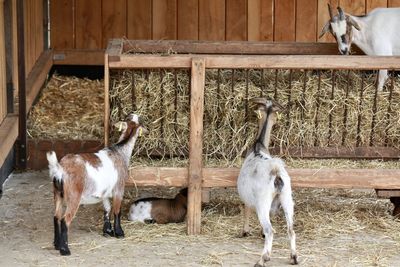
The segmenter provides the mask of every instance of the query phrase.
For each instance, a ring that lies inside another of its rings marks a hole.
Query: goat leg
[[[68,247],[68,228],[66,224],[65,218],[64,217],[61,221],[61,225],[60,240],[60,246],[59,251],[60,249],[60,254],[64,256],[71,255],[71,253]]]
[[[114,214],[114,236],[118,238],[120,238],[124,237],[124,231],[122,229],[120,221],[121,216],[121,212],[117,213],[119,214]]]
[[[103,234],[105,236],[113,236],[115,235],[113,230],[112,227],[109,217],[109,213],[106,211],[104,211],[104,217]]]
[[[53,242],[55,250],[60,250],[60,226],[58,218],[55,215],[53,219],[54,227],[54,242]]]

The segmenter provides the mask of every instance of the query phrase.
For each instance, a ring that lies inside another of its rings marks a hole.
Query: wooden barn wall
[[[0,125],[2,122],[7,114],[7,101],[6,68],[6,46],[5,25],[5,15],[4,10],[5,5],[4,0],[0,0]]]
[[[40,56],[44,50],[45,45],[44,34],[44,26],[45,22],[44,20],[45,16],[44,11],[44,0],[28,0],[24,2],[24,18],[25,58],[25,72],[27,77]]]
[[[220,41],[227,40],[272,41],[321,42],[329,42],[334,40],[328,35],[318,40],[319,32],[329,17],[327,7],[328,1],[335,8],[339,3],[347,12],[362,15],[376,7],[389,7],[400,6],[400,0],[117,0],[113,1],[103,0],[50,0],[51,37],[51,47],[58,50],[71,49],[96,49],[105,48],[108,39],[113,37],[118,38],[125,37],[129,39],[211,40]]]

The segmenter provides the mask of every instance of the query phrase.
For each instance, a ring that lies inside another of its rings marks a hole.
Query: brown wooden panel
[[[164,39],[172,40],[177,39],[177,0],[153,0],[153,16],[152,20],[153,24],[153,39],[158,40],[166,40]]]
[[[275,14],[274,37],[274,41],[295,41],[296,35],[295,22],[296,24],[295,17],[295,4],[296,4],[295,0],[281,0],[279,1],[275,1]]]
[[[36,61],[36,44],[37,32],[36,34],[38,20],[37,22],[37,18],[36,9],[37,0],[31,0],[30,3],[30,20],[28,21],[29,33],[29,38],[30,54],[29,53],[30,61],[30,66],[29,71],[31,70]]]
[[[366,1],[364,0],[360,1],[348,0],[340,0],[340,5],[344,11],[350,14],[355,15],[364,15],[366,11]]]
[[[30,29],[29,25],[30,19],[30,7],[31,1],[25,1],[23,5],[24,27],[24,43],[25,63],[25,72],[26,76],[28,75],[30,68],[31,63],[30,60],[30,48],[31,50],[30,41]]]
[[[5,46],[6,40],[5,42],[4,13],[4,2],[0,0],[0,124],[1,124],[7,113],[7,98],[6,77],[6,63],[5,50]],[[8,151],[4,154],[7,155],[9,151]]]
[[[379,7],[387,7],[388,3],[388,0],[366,0],[366,12],[368,13],[372,10]]]
[[[296,42],[315,42],[317,37],[317,15],[318,17],[317,10],[317,1],[303,0],[297,0],[296,17]]]
[[[329,32],[324,35],[323,37],[319,38],[318,38],[324,25],[328,22],[330,18],[327,4],[330,3],[331,7],[336,10],[336,8],[338,5],[339,0],[318,0],[318,11],[317,34],[318,42],[335,42],[334,38]]]
[[[107,47],[107,43],[110,38],[122,38],[127,36],[126,30],[127,19],[126,17],[127,9],[127,5],[126,0],[117,0],[111,1],[107,0],[103,0],[102,5],[102,47],[105,48]]]
[[[400,7],[400,0],[388,0],[388,7]]]
[[[198,16],[199,8],[199,0],[178,0],[178,21],[177,25],[178,29],[178,33],[177,39],[182,40],[199,40],[199,20]]]
[[[35,26],[36,24],[35,37],[35,60],[37,60],[43,51],[44,47],[44,30],[43,23],[44,19],[43,8],[43,1],[41,0],[35,0],[36,19]]]
[[[0,143],[0,166],[2,166],[6,158],[13,146],[17,138],[18,134],[18,115],[16,115],[8,114],[0,125],[0,140],[2,140]]]
[[[102,23],[101,0],[75,0],[76,6],[76,30],[75,28],[76,41],[75,48],[80,49],[97,49],[102,47]]]
[[[247,0],[226,0],[226,41],[242,41],[247,40]]]
[[[152,39],[152,1],[134,0],[127,0],[127,35],[129,39]]]
[[[203,0],[199,2],[199,40],[225,40],[225,0]]]
[[[260,25],[260,35],[261,41],[273,41],[274,37],[274,1],[272,0],[261,0],[261,4]]]
[[[261,40],[261,31],[260,27],[261,21],[261,0],[248,0],[247,15],[247,39],[250,41],[257,41]]]
[[[74,21],[73,6],[74,1],[68,0],[52,0],[50,3],[50,32],[51,30],[50,39],[50,47],[54,49],[70,49],[74,48],[74,42],[75,44],[74,36],[73,19]]]

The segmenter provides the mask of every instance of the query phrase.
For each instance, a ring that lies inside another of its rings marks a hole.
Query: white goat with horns
[[[400,8],[379,8],[375,9],[365,16],[353,16],[344,12],[341,7],[338,7],[338,15],[334,16],[330,5],[328,3],[328,8],[330,16],[330,20],[324,26],[319,37],[321,38],[326,32],[330,31],[337,41],[340,53],[347,55],[350,53],[351,45],[354,42],[366,55],[378,55],[383,56],[400,55],[400,36],[399,32],[400,26]],[[382,90],[384,84],[388,77],[387,70],[379,70],[378,89]]]
[[[243,232],[243,236],[247,235],[249,231],[249,222],[250,208],[255,208],[259,220],[265,237],[265,242],[263,252],[260,260],[256,263],[255,267],[265,266],[270,259],[273,237],[273,229],[270,220],[270,211],[275,212],[279,205],[283,208],[287,223],[289,237],[291,250],[291,264],[298,264],[295,241],[295,233],[293,229],[293,225],[294,205],[292,197],[291,183],[290,178],[281,159],[271,157],[268,149],[271,131],[276,119],[276,112],[281,110],[282,108],[279,104],[273,101],[262,98],[256,98],[251,101],[256,103],[258,107],[256,110],[259,120],[259,126],[257,138],[252,148],[252,150],[247,156],[241,168],[237,183],[238,192],[242,200],[245,204],[245,222]]]

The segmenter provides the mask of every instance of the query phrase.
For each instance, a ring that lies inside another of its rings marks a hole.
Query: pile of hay
[[[313,71],[265,70],[206,70],[204,129],[204,147],[203,152],[206,165],[217,159],[222,165],[237,165],[243,153],[253,142],[256,131],[256,119],[252,111],[254,107],[248,100],[254,97],[261,96],[277,99],[288,110],[281,114],[273,132],[272,146],[297,147],[358,146],[369,146],[372,132],[372,146],[388,146],[400,148],[400,79],[396,76],[394,89],[390,97],[389,82],[386,90],[377,93],[376,104],[376,112],[374,112],[375,85],[376,73],[334,71],[335,87],[332,95],[332,71]],[[133,110],[142,115],[151,133],[139,142],[136,154],[156,156],[163,158],[186,158],[188,153],[190,72],[186,70],[151,70],[139,71],[126,70],[113,72],[110,92],[111,102],[111,121],[115,122],[123,118]],[[349,79],[350,86],[346,87]]]
[[[31,109],[27,123],[28,133],[29,138],[44,139],[57,139],[66,140],[77,139],[81,140],[100,139],[104,136],[104,86],[103,81],[98,80],[82,79],[70,76],[62,76],[54,74],[41,92],[37,102]]]

